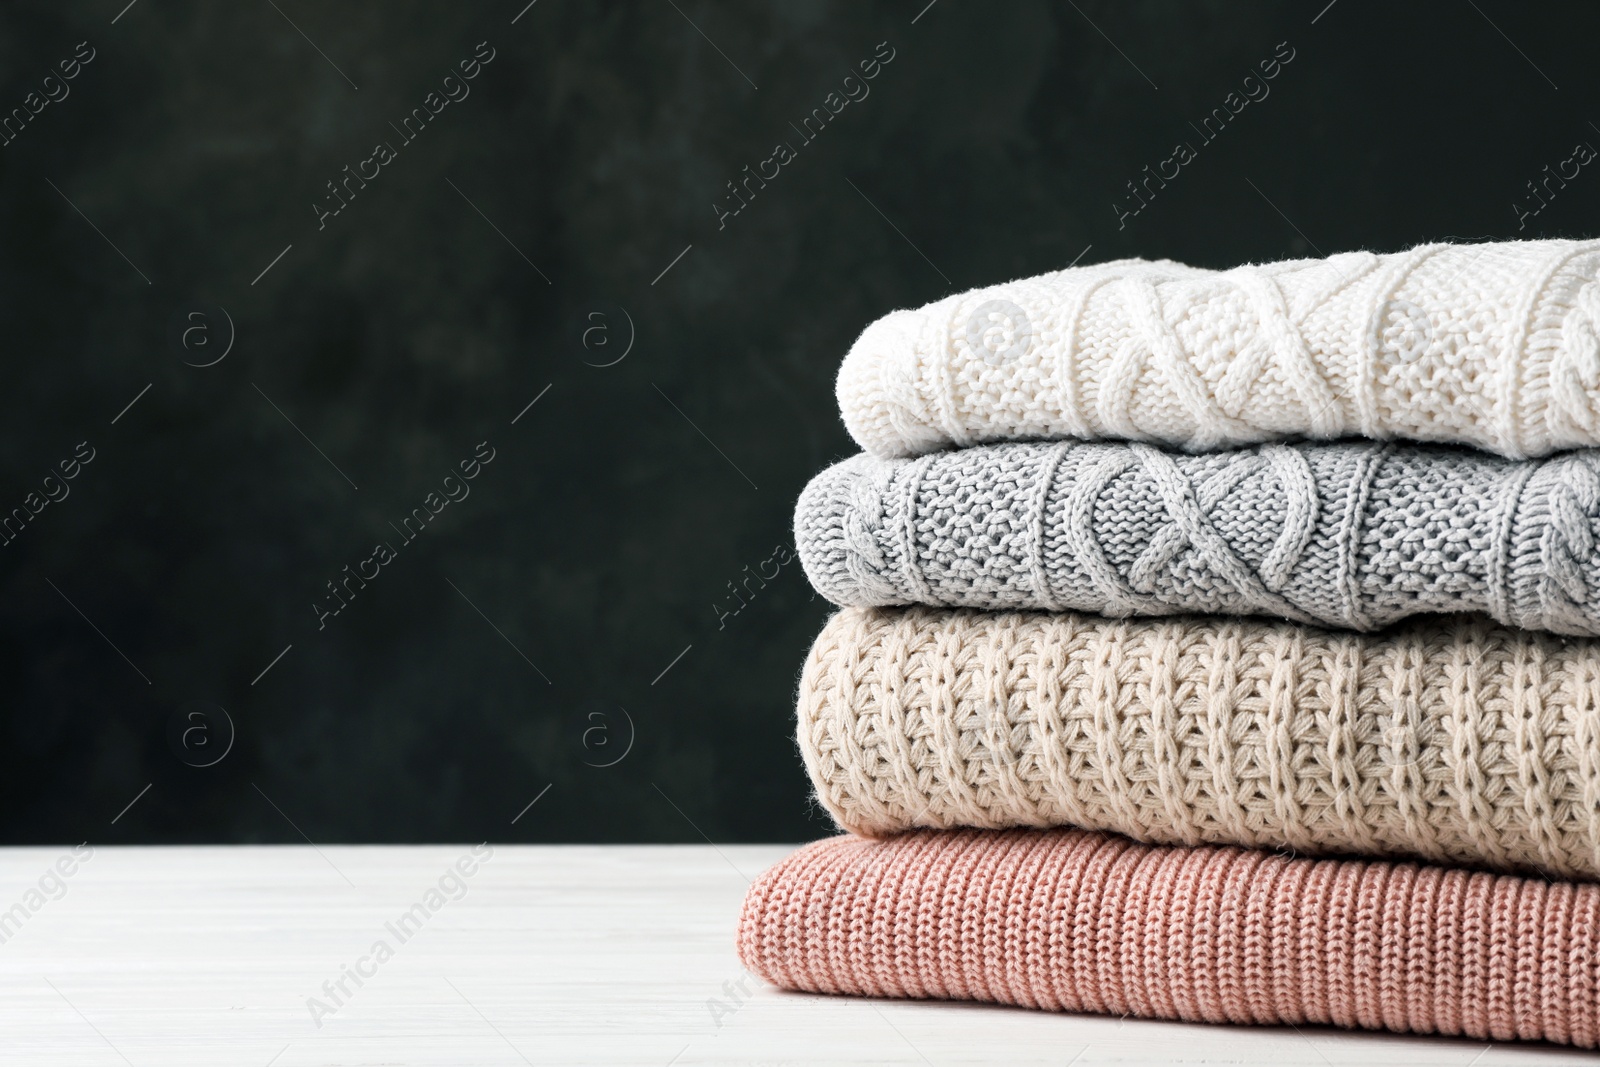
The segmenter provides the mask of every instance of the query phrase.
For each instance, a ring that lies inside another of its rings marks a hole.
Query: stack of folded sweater
[[[1117,261],[959,294],[869,325],[842,364],[837,390],[847,428],[865,452],[816,476],[796,508],[797,550],[816,590],[842,607],[818,637],[799,682],[798,742],[819,801],[849,834],[805,846],[751,886],[737,936],[746,967],[782,988],[876,996],[973,999],[1061,1010],[1224,1022],[1304,1023],[1600,1045],[1600,450],[1600,295],[1600,242],[1541,241],[1412,249],[1206,271],[1168,262]]]

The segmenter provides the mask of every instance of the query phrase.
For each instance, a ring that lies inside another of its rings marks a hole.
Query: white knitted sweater
[[[894,312],[866,327],[841,366],[836,390],[847,429],[864,450],[886,458],[1004,439],[1109,438],[1161,442],[1196,451],[1302,436],[1457,442],[1518,459],[1600,442],[1600,241],[1553,240],[1462,245],[1434,244],[1395,254],[1355,253],[1210,271],[1166,261],[1125,260],[1072,269],[953,295],[919,309]]]

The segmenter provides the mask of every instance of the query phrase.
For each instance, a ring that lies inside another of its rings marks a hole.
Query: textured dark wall
[[[791,739],[793,682],[826,609],[788,557],[790,507],[808,475],[852,449],[835,413],[831,381],[843,351],[872,317],[963,288],[1083,262],[1141,254],[1214,265],[1439,239],[1591,234],[1600,178],[1584,167],[1539,210],[1525,187],[1599,139],[1592,53],[1600,11],[1480,0],[1440,4],[1036,3],[577,3],[213,3],[38,0],[0,14],[0,110],[61,96],[0,139],[0,314],[9,355],[0,365],[0,509],[39,508],[0,548],[0,677],[5,678],[0,813],[4,841],[300,841],[547,840],[792,840],[821,833]],[[411,543],[393,529],[484,443],[492,459]],[[465,59],[493,56],[410,143],[393,128]],[[382,143],[395,154],[336,216],[326,186]],[[738,214],[726,186],[782,143],[795,155]],[[1195,154],[1136,214],[1127,188],[1183,141]],[[791,126],[847,88],[857,95],[809,144]],[[326,585],[348,567],[379,572],[337,615]],[[86,42],[94,57],[69,81],[43,81]],[[1229,103],[1240,110],[1208,144],[1194,127]],[[865,86],[843,80],[874,54],[892,57]],[[736,615],[729,585],[767,574]]]

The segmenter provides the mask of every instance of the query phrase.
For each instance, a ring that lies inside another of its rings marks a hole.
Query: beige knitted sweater
[[[797,738],[820,801],[846,830],[876,836],[914,827],[1080,826],[1162,843],[1230,843],[1311,853],[1387,854],[1583,878],[1600,878],[1600,640],[1565,640],[1462,617],[1431,620],[1373,635],[1346,634],[1293,624],[1206,618],[1112,620],[1085,615],[851,608],[834,615],[816,641],[801,676]]]
[[[1142,440],[1202,451],[1302,436],[1325,439],[1348,436],[1467,444],[1517,459],[1600,442],[1600,241],[1545,240],[1426,245],[1394,254],[1361,252],[1212,271],[1166,261],[1124,260],[1069,269],[959,293],[920,308],[892,312],[867,327],[842,364],[836,390],[847,429],[866,451],[885,458],[992,441],[1060,438]]]

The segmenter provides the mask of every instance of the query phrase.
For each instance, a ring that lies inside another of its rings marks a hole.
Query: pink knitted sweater
[[[1234,847],[1150,847],[1116,836],[1073,830],[919,831],[877,842],[842,836],[807,845],[759,877],[749,889],[739,926],[738,951],[747,969],[782,988],[873,996],[982,1000],[1044,1009],[1230,1023],[1307,1023],[1493,1039],[1543,1039],[1592,1049],[1600,1039],[1600,885],[1556,882],[1410,863],[1304,859]]]

